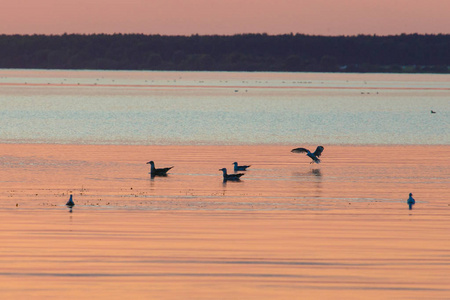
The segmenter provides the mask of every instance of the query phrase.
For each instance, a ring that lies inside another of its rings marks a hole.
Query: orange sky
[[[279,34],[292,32],[297,33],[325,35],[340,35],[373,34],[382,35],[408,33],[450,33],[450,0],[281,0],[275,1],[259,0],[105,0],[0,0],[2,2],[0,13],[0,34],[35,34],[90,33],[136,33],[173,35],[258,33]]]

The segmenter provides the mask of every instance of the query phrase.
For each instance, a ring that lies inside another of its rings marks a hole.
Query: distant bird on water
[[[408,206],[409,204],[409,210],[411,210],[413,205],[415,204],[415,200],[412,196],[412,192],[411,194],[410,192],[409,197],[407,201]]]
[[[240,171],[247,171],[245,170],[251,166],[252,165],[243,165],[239,166],[237,162],[235,162],[233,163],[234,167],[234,170],[235,172]]]
[[[431,113],[433,114],[437,113],[435,111],[431,110]]]
[[[71,210],[68,212],[72,212],[72,209],[75,205],[75,203],[74,203],[72,194],[71,194],[69,199],[67,203],[66,202],[66,206]]]
[[[153,161],[150,161],[146,163],[151,165],[150,174],[152,177],[157,176],[167,176],[167,172],[174,167],[162,168],[155,168],[155,165]]]
[[[314,163],[320,163],[320,159],[319,158],[322,153],[324,149],[324,147],[322,146],[318,146],[315,151],[316,152],[311,153],[308,149],[304,148],[296,148],[292,150],[291,151],[291,152],[296,153],[307,153],[307,156],[311,158],[312,160],[311,164]]]
[[[227,174],[227,169],[225,168],[220,169],[218,170],[223,172],[223,180],[226,181],[240,181],[240,177],[244,175],[243,173],[231,174]]]

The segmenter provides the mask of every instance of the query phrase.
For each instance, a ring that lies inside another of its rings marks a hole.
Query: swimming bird
[[[415,200],[416,199],[412,198],[412,192],[411,194],[410,192],[409,197],[407,201],[408,206],[409,204],[409,210],[411,210],[413,205],[415,204]]]
[[[437,113],[435,111],[431,110],[431,113],[433,114]]]
[[[72,208],[74,205],[75,207],[75,204],[73,200],[73,196],[71,194],[70,197],[67,203],[66,204],[67,207]]]
[[[174,167],[162,168],[155,168],[155,165],[153,161],[150,161],[146,163],[151,165],[150,173],[152,177],[157,176],[167,176],[167,172]]]
[[[243,165],[239,166],[237,162],[235,162],[233,163],[234,167],[234,170],[235,172],[240,171],[246,171],[247,168],[251,166],[252,165]]]
[[[320,159],[319,158],[322,153],[324,149],[324,147],[322,146],[318,146],[315,151],[316,152],[311,153],[308,149],[304,148],[296,148],[292,150],[291,151],[291,152],[296,153],[307,153],[307,156],[311,158],[313,161],[310,163],[320,163]]]
[[[220,169],[218,170],[223,172],[223,180],[226,181],[230,180],[231,181],[240,181],[240,177],[244,175],[243,173],[231,174],[227,174],[227,169],[225,168]]]

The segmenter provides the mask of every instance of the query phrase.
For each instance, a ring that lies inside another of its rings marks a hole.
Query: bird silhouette
[[[412,192],[411,194],[410,192],[409,197],[407,201],[408,207],[409,205],[409,210],[411,210],[413,205],[415,204],[415,200],[412,196]]]
[[[310,150],[309,150],[305,148],[296,148],[291,150],[291,152],[296,153],[307,153],[307,156],[311,158],[312,160],[311,164],[312,163],[320,163],[320,159],[319,158],[321,155],[324,149],[324,147],[322,146],[318,146],[315,151],[316,152],[311,153]]]
[[[218,170],[223,172],[223,180],[226,181],[240,181],[240,177],[244,175],[243,173],[232,174],[228,174],[226,168],[223,168]]]
[[[238,163],[236,162],[233,163],[234,167],[234,170],[235,172],[240,171],[247,171],[245,170],[251,166],[252,165],[238,165]]]
[[[151,168],[150,169],[150,174],[152,177],[157,176],[167,176],[167,172],[174,167],[160,168],[155,168],[155,166],[154,161],[150,161],[146,163],[149,164],[150,164]]]
[[[73,196],[71,194],[70,197],[67,203],[66,204],[67,207],[72,208],[74,205],[75,207],[75,204],[73,200]]]

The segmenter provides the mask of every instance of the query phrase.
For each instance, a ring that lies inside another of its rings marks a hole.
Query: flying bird
[[[162,168],[155,168],[155,165],[153,161],[150,161],[146,163],[151,165],[150,173],[152,177],[157,176],[167,176],[167,172],[174,167]]]
[[[223,180],[226,181],[230,180],[231,181],[240,181],[240,177],[244,175],[243,173],[231,174],[227,174],[227,169],[225,168],[220,169],[218,170],[223,172]]]
[[[316,152],[311,153],[308,149],[304,148],[296,148],[292,150],[291,151],[291,152],[296,153],[307,153],[307,156],[311,158],[312,160],[311,164],[312,163],[320,163],[320,159],[319,158],[322,153],[324,149],[324,147],[322,146],[318,146],[315,151]]]
[[[243,165],[239,166],[237,162],[235,162],[233,163],[234,167],[234,170],[235,172],[240,171],[247,171],[245,170],[251,166],[252,165]]]

